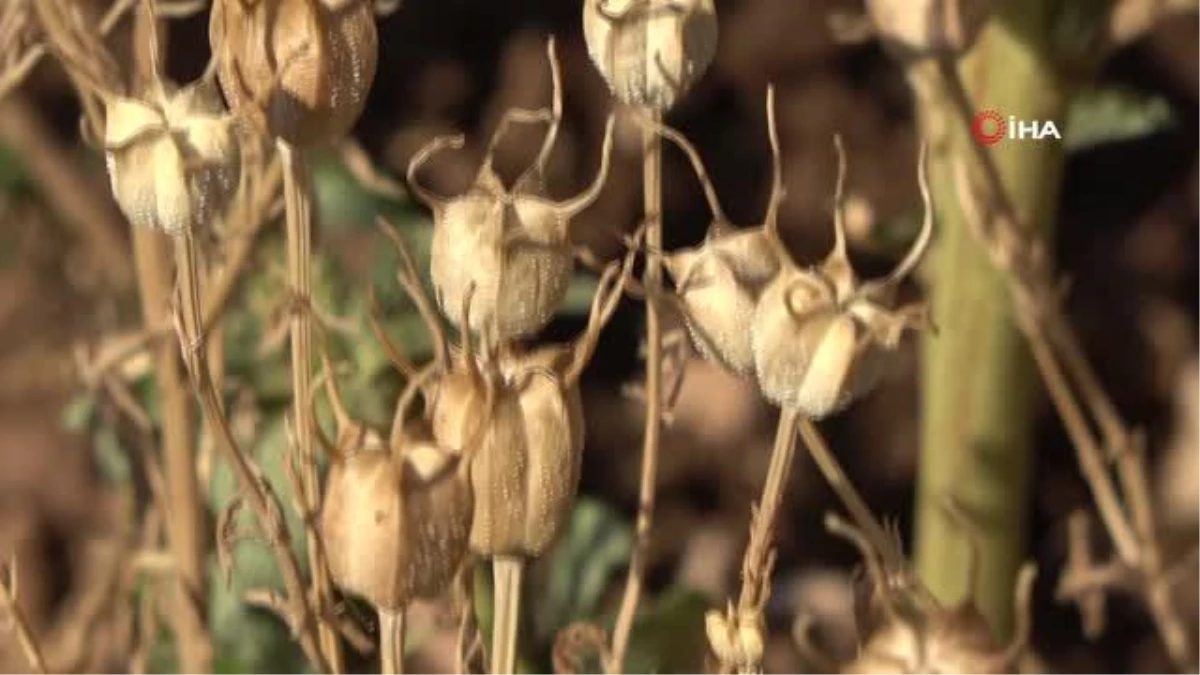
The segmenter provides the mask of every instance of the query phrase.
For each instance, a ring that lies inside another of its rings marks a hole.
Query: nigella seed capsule
[[[549,324],[565,296],[574,268],[574,250],[568,230],[572,219],[596,199],[607,177],[614,121],[611,115],[606,126],[598,173],[592,184],[577,196],[561,202],[550,201],[542,190],[542,174],[561,119],[561,88],[552,40],[548,48],[555,86],[552,110],[509,110],[500,122],[472,187],[464,194],[443,199],[420,186],[414,175],[433,154],[444,147],[462,147],[462,137],[437,138],[414,156],[407,173],[413,192],[433,210],[434,223],[430,270],[440,308],[452,324],[461,329],[494,328],[502,340],[531,335]],[[492,152],[510,123],[549,120],[550,126],[535,164],[508,190],[492,169]],[[468,288],[473,295],[471,324],[465,324],[461,311]]]
[[[261,132],[302,148],[331,142],[347,134],[362,112],[377,69],[377,38],[373,3],[369,0],[215,0],[210,19],[210,39],[217,62],[218,79],[233,111],[251,121]]]
[[[712,0],[584,0],[583,27],[589,55],[616,98],[626,104],[661,111],[668,110],[702,77],[715,56],[718,30],[716,13]]]
[[[737,228],[730,224],[721,207],[712,184],[694,147],[679,132],[657,124],[660,133],[680,147],[689,158],[701,182],[714,219],[701,246],[665,255],[664,264],[675,283],[675,291],[694,345],[705,358],[721,364],[738,375],[747,375],[753,371],[754,363],[749,327],[762,290],[778,275],[781,266],[777,231],[778,211],[783,195],[779,145],[775,124],[773,87],[769,87],[766,96],[767,119],[772,156],[773,181],[764,224],[747,228]]]
[[[880,379],[889,353],[896,349],[904,332],[924,326],[928,321],[925,305],[918,304],[892,309],[894,289],[919,264],[932,238],[933,218],[925,170],[926,151],[923,146],[919,165],[919,182],[925,206],[925,218],[918,238],[897,268],[884,279],[860,283],[848,259],[842,204],[845,175],[844,151],[838,138],[839,171],[835,215],[835,248],[821,265],[811,269],[798,267],[781,248],[782,269],[760,297],[751,326],[751,341],[759,388],[767,399],[781,406],[796,409],[815,420],[833,414],[870,390]]]

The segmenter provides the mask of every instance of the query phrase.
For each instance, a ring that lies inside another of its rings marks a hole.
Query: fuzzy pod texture
[[[733,372],[744,376],[754,371],[754,358],[749,328],[761,293],[780,270],[779,257],[764,227],[754,227],[741,230],[720,232],[715,230],[699,247],[674,252],[664,257],[664,266],[675,282],[677,295],[684,309],[686,324],[693,343],[704,358],[720,363]]]
[[[210,19],[210,37],[221,87],[235,112],[251,121],[260,131],[301,148],[333,142],[347,134],[360,116],[376,73],[378,42],[373,3],[368,0],[215,0]]]
[[[1011,673],[1016,664],[1004,656],[1004,650],[996,641],[984,618],[971,605],[964,605],[953,611],[933,613],[921,620],[921,627],[897,617],[885,623],[873,633],[862,646],[858,656],[844,667],[842,672],[863,674],[878,673]]]
[[[713,0],[585,0],[583,10],[583,27],[589,55],[616,98],[626,104],[662,111],[669,110],[703,76],[715,57],[718,37],[718,23]]]
[[[551,366],[558,353],[549,348],[522,357],[506,357],[499,366],[482,373],[461,369],[444,376],[437,384],[432,409],[432,430],[439,443],[458,448],[471,457],[470,473],[475,502],[470,539],[470,549],[480,556],[539,556],[547,550],[571,509],[579,480],[583,435],[582,407],[577,388],[565,386]]]
[[[993,0],[866,0],[866,9],[876,31],[885,43],[904,54],[918,56],[961,54],[973,44],[990,13]]]
[[[415,598],[436,596],[448,587],[466,552],[472,509],[472,493],[465,473],[458,470],[459,457],[428,441],[409,441],[400,456],[380,448],[364,450],[333,461],[328,476],[319,526],[333,580],[342,589],[360,596],[379,608],[395,611],[402,608]]]
[[[201,81],[178,90],[165,83],[157,83],[146,97],[111,96],[105,99],[106,118],[103,141],[110,188],[124,215],[134,226],[165,231],[174,234],[206,225],[226,208],[236,192],[240,169],[240,151],[233,123],[224,108],[215,86],[208,81]]]
[[[799,267],[777,241],[783,268],[763,292],[755,309],[750,332],[757,381],[763,396],[778,405],[794,409],[815,420],[836,413],[876,386],[905,333],[928,325],[926,305],[918,303],[896,308],[894,298],[897,286],[919,263],[931,243],[933,228],[932,211],[925,171],[926,152],[922,148],[918,180],[925,205],[925,217],[919,235],[905,257],[890,274],[881,279],[860,282],[849,259],[841,207],[845,170],[844,155],[839,141],[839,169],[834,249],[818,267]]]
[[[483,164],[472,187],[463,195],[446,199],[418,190],[433,211],[435,224],[431,248],[430,271],[439,307],[452,324],[463,329],[463,298],[473,293],[469,330],[494,329],[502,340],[529,336],[547,326],[565,297],[575,265],[569,227],[572,218],[596,200],[607,176],[614,121],[610,118],[606,129],[600,167],[593,183],[577,196],[561,202],[550,201],[539,189],[519,183],[509,191],[491,168],[490,161]],[[430,152],[422,150],[409,167],[410,179]],[[445,139],[434,141],[426,150],[448,144]]]

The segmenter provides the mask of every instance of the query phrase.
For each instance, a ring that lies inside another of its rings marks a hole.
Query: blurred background
[[[102,158],[78,138],[78,100],[59,67],[47,59],[0,106],[0,556],[20,559],[20,604],[45,645],[74,670],[126,669],[129,645],[143,645],[150,668],[170,668],[170,647],[137,638],[131,614],[154,584],[128,581],[130,558],[115,552],[129,522],[126,485],[139,482],[135,450],[121,433],[114,387],[84,376],[87,364],[139,326],[126,227],[109,196]],[[1064,168],[1053,257],[1069,284],[1065,306],[1102,381],[1125,418],[1146,431],[1154,493],[1168,550],[1194,544],[1200,504],[1200,449],[1197,442],[1198,52],[1196,16],[1188,14],[1161,23],[1105,58],[1091,94],[1069,110]],[[786,191],[780,225],[797,260],[816,261],[832,246],[833,134],[844,136],[850,164],[848,222],[853,259],[863,276],[881,275],[895,264],[920,221],[916,183],[917,126],[905,74],[875,40],[848,45],[834,39],[827,17],[859,6],[833,0],[719,0],[719,54],[705,77],[665,119],[696,144],[733,222],[761,222],[770,181],[763,101],[766,84],[775,83]],[[381,21],[379,74],[354,139],[378,171],[399,178],[412,154],[435,135],[462,131],[471,139],[467,151],[439,156],[423,179],[438,194],[459,193],[469,185],[489,134],[504,108],[544,106],[551,92],[543,40],[555,34],[564,73],[566,118],[551,164],[549,192],[559,198],[575,193],[594,176],[605,117],[614,105],[582,42],[579,3],[559,0],[409,0]],[[646,616],[636,635],[633,668],[664,671],[703,666],[703,610],[736,593],[749,513],[766,471],[776,413],[749,384],[701,361],[679,359],[669,364],[684,382],[663,440]],[[643,404],[629,388],[640,380],[641,303],[625,300],[585,377],[587,439],[579,508],[555,556],[535,572],[537,640],[544,659],[553,630],[583,616],[606,616],[620,595],[636,506]],[[419,350],[422,338],[391,277],[395,260],[372,225],[374,212],[386,212],[418,247],[427,246],[430,220],[419,203],[370,191],[332,150],[316,164],[320,209],[318,294],[325,310],[347,322],[337,353],[357,366],[345,385],[360,415],[385,422],[396,384],[363,324],[365,286],[375,282],[399,341]],[[1053,409],[1042,397],[1033,405],[1034,444],[1025,551],[1042,569],[1034,594],[1033,645],[1045,668],[1065,672],[1155,672],[1170,666],[1152,626],[1136,599],[1113,595],[1100,638],[1085,640],[1077,609],[1055,601],[1054,588],[1066,554],[1066,518],[1092,499]],[[779,672],[818,668],[796,646],[796,616],[815,617],[822,648],[841,659],[853,654],[856,642],[851,584],[855,550],[824,533],[822,515],[839,505],[804,453],[798,453],[780,525],[766,669]],[[907,543],[912,534],[920,423],[920,343],[909,340],[878,390],[821,426],[854,482],[878,515],[896,522]],[[279,269],[279,223],[266,225],[263,247],[226,325],[227,386],[267,436],[287,403],[286,351],[271,342],[272,291]],[[573,224],[574,235],[604,257],[615,256],[641,211],[639,139],[632,126],[617,135],[612,171],[600,199]],[[663,198],[668,249],[701,241],[710,215],[683,155],[667,148]],[[247,644],[245,628],[229,619],[219,668],[231,671],[294,668],[286,637]],[[170,71],[179,81],[199,75],[209,57],[206,13],[170,24]],[[518,129],[500,149],[496,165],[511,179],[535,154],[541,129]],[[125,361],[117,380],[154,415],[149,355]],[[590,288],[583,278],[564,314],[542,337],[562,340],[582,328]],[[446,634],[434,630],[416,648],[417,668],[448,669]],[[0,669],[25,668],[15,644],[0,627]],[[1197,588],[1191,571],[1179,594],[1194,637]],[[166,564],[145,550],[136,567],[152,580]],[[109,40],[118,55],[128,49],[127,25]],[[266,615],[252,615],[267,633],[281,629]],[[216,468],[211,473],[214,505],[223,497]]]

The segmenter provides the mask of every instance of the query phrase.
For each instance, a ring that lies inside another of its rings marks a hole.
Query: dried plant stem
[[[192,403],[178,350],[170,341],[162,340],[154,346],[155,373],[161,405],[161,441],[166,480],[165,525],[176,568],[173,610],[171,616],[182,670],[189,672],[207,672],[211,670],[213,653],[206,617],[207,584],[205,574],[206,532],[199,492]],[[170,320],[171,245],[161,234],[135,227],[132,234],[138,287],[145,326],[151,327]],[[162,55],[149,53],[153,49],[165,50],[168,36],[165,26],[155,27],[156,18],[145,11],[135,12],[134,33],[134,59],[137,76],[148,82],[157,77],[154,64],[160,62]]]
[[[742,568],[742,585],[738,605],[739,611],[761,613],[761,609],[769,594],[770,587],[769,576],[770,560],[773,556],[773,538],[775,525],[793,463],[797,426],[802,415],[795,410],[783,409],[780,413],[770,461],[760,500],[752,515],[750,533]]]
[[[607,673],[622,672],[632,629],[640,599],[649,549],[655,502],[658,455],[662,422],[662,337],[658,300],[662,294],[662,250],[661,139],[656,129],[663,119],[660,111],[647,109],[646,115],[652,123],[642,126],[643,150],[643,188],[645,228],[646,263],[643,280],[646,298],[646,372],[645,376],[646,412],[643,439],[638,511],[635,528],[635,541],[624,592],[614,627],[610,657],[604,665]]]
[[[311,327],[311,246],[313,233],[312,192],[311,179],[303,151],[279,140],[278,147],[283,174],[286,215],[287,269],[292,306],[290,330],[291,339],[292,398],[300,472],[300,480],[303,493],[300,498],[312,514],[317,512],[319,501],[317,469],[313,443],[310,401],[312,384]],[[331,585],[318,541],[314,524],[309,522],[305,530],[314,601],[320,611],[329,606]],[[322,651],[334,673],[344,672],[344,664],[340,640],[332,627],[321,621],[318,626]]]
[[[8,579],[0,579],[0,619],[10,625],[32,672],[43,674],[47,672],[46,664],[41,650],[31,631],[23,613],[17,603],[17,595],[18,589],[16,561],[12,560],[9,565],[7,572]]]
[[[846,508],[854,522],[871,544],[887,569],[899,570],[907,567],[907,562],[893,537],[889,535],[872,513],[866,503],[848,478],[814,421],[804,416],[799,423],[799,433],[816,465],[831,488]]]
[[[286,591],[287,609],[293,632],[306,656],[318,671],[327,671],[327,666],[318,644],[316,616],[308,599],[301,569],[290,548],[290,539],[280,501],[234,437],[225,415],[219,394],[213,385],[208,367],[202,329],[200,274],[195,240],[189,231],[175,236],[175,249],[182,352],[194,387],[199,397],[207,426],[216,434],[218,446],[230,464],[239,486],[238,497],[252,510],[280,568]]]
[[[497,556],[492,560],[493,576],[494,609],[490,671],[495,675],[513,675],[516,671],[516,667],[521,597],[521,587],[525,560],[510,556]]]
[[[405,639],[405,609],[394,611],[379,609],[378,614],[379,624],[381,671],[382,675],[398,675],[405,672],[403,663]]]
[[[168,511],[167,533],[178,573],[174,610],[171,615],[179,647],[181,668],[189,672],[207,672],[211,670],[212,649],[203,610],[206,595],[204,525],[198,490],[193,423],[192,401],[176,345],[163,339],[154,346],[156,379],[161,406],[161,444],[164,457]],[[138,285],[145,325],[152,327],[169,318],[171,278],[169,243],[157,233],[142,229],[133,229],[133,244]]]

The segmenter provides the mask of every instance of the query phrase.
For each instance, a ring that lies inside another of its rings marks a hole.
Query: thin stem
[[[813,420],[806,417],[800,421],[799,432],[815,463],[829,485],[846,508],[857,527],[863,532],[868,541],[876,550],[883,562],[886,569],[895,570],[906,568],[907,564],[901,552],[897,548],[893,539],[876,519],[845,473]]]
[[[17,604],[17,578],[16,563],[14,558],[7,571],[8,580],[0,580],[0,616],[6,623],[10,623],[18,642],[31,670],[36,673],[43,674],[47,672],[45,660],[39,645],[32,633],[24,615]]]
[[[773,552],[773,538],[775,525],[793,464],[797,428],[801,413],[791,409],[782,409],[779,416],[774,444],[760,500],[753,514],[748,544],[743,558],[741,591],[738,604],[739,611],[761,613],[761,609],[769,594],[770,585],[766,573],[769,559]]]
[[[299,565],[290,549],[290,539],[279,500],[233,436],[218,393],[212,383],[203,342],[200,279],[195,241],[190,231],[175,236],[175,251],[180,314],[181,348],[195,390],[200,399],[206,425],[217,434],[217,444],[231,465],[239,487],[239,496],[254,513],[279,566],[286,590],[289,614],[293,631],[305,654],[317,670],[323,671],[328,668],[318,645],[315,613],[310,606]]]
[[[494,588],[494,614],[492,640],[492,649],[490,657],[491,672],[497,675],[513,675],[516,671],[517,645],[520,612],[521,590],[524,563],[522,559],[509,556],[497,556],[492,561]]]
[[[317,513],[319,497],[316,462],[313,444],[311,410],[307,402],[311,399],[312,381],[311,327],[310,311],[312,277],[311,245],[313,233],[312,184],[303,151],[280,140],[277,145],[283,172],[285,206],[286,210],[287,268],[292,307],[290,320],[293,417],[296,423],[296,444],[299,455],[300,479],[303,494],[299,496],[311,513]],[[329,606],[330,582],[318,542],[314,524],[310,522],[306,526],[305,532],[314,601],[320,610]],[[340,641],[335,630],[323,621],[318,626],[321,649],[334,673],[344,672],[344,663]]]
[[[378,612],[380,641],[381,675],[398,675],[405,672],[403,663],[406,623],[405,611],[403,608],[393,611],[380,608]]]
[[[653,519],[661,428],[662,341],[660,319],[657,302],[662,290],[661,140],[656,127],[661,124],[661,111],[650,110],[645,112],[652,124],[643,126],[643,196],[644,200],[646,261],[643,280],[646,296],[646,337],[647,345],[645,381],[646,407],[639,492],[639,505],[635,529],[635,542],[623,597],[614,628],[611,655],[604,667],[607,673],[615,673],[623,670],[631,632],[640,599]]]
[[[189,672],[208,672],[212,667],[212,647],[206,624],[205,531],[198,487],[192,405],[185,374],[175,346],[163,339],[154,346],[155,373],[161,405],[162,453],[164,457],[167,496],[166,529],[176,568],[174,606],[171,616],[182,669]],[[171,289],[170,244],[157,233],[141,228],[134,228],[132,235],[138,288],[145,325],[149,328],[168,321]],[[135,12],[134,61],[138,76],[148,82],[158,77],[156,66],[167,37],[165,29],[161,40],[155,37],[157,19],[147,11]],[[153,3],[147,3],[143,9],[153,9]]]

